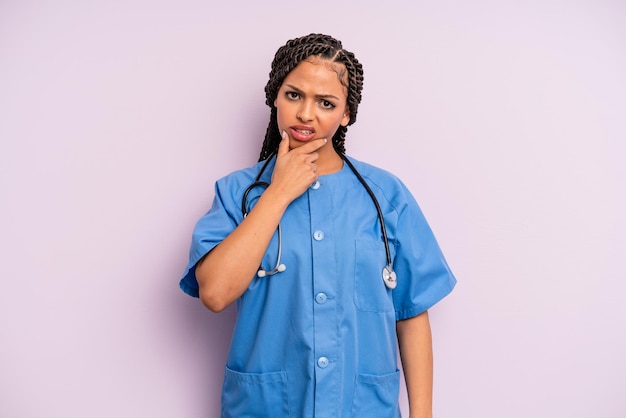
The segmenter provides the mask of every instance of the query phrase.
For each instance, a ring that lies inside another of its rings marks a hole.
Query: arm
[[[261,196],[255,206],[244,220],[218,245],[197,263],[195,272],[201,300],[211,311],[218,312],[224,309],[240,296],[248,287],[255,275],[259,265],[279,222],[289,204],[298,197],[317,179],[315,162],[319,156],[316,150],[325,144],[325,140],[317,140],[290,151],[288,137],[284,136],[280,144],[271,184]]]
[[[428,312],[427,310],[419,315],[405,320],[398,321],[396,325],[400,352],[408,393],[410,413],[410,418],[432,418],[433,365],[432,340]]]

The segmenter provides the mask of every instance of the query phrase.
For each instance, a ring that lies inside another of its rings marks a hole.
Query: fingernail
[[[327,143],[328,142],[326,138],[324,138],[324,142]]]
[[[283,130],[282,133],[282,135],[281,135],[283,139],[285,139],[287,135],[286,131]]]

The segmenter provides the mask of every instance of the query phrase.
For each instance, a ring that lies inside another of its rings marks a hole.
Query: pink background
[[[287,39],[314,31],[335,34],[365,65],[366,85],[358,123],[350,129],[347,144],[350,155],[389,169],[403,179],[418,198],[460,282],[455,292],[431,311],[436,351],[435,415],[439,418],[626,417],[626,279],[623,267],[626,256],[626,3],[616,0],[438,1],[336,1],[214,2],[186,0],[69,1],[2,0],[0,12],[0,418],[217,417],[222,371],[235,313],[213,314],[178,290],[178,280],[185,266],[192,225],[209,208],[216,178],[255,162],[268,118],[263,90],[273,53]]]

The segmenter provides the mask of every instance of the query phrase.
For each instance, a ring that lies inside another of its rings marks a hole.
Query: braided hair
[[[339,81],[347,88],[347,105],[349,109],[349,119],[348,126],[356,121],[358,106],[361,100],[361,93],[363,86],[363,70],[362,66],[351,52],[344,50],[340,41],[330,36],[321,34],[311,34],[290,40],[283,46],[278,49],[272,63],[268,81],[265,87],[266,103],[271,109],[270,119],[262,149],[260,153],[259,162],[267,159],[276,151],[281,140],[277,119],[277,109],[274,104],[279,90],[285,78],[300,62],[309,58],[317,58],[331,62],[343,64],[345,71],[338,72]],[[347,130],[347,126],[339,126],[332,139],[333,146],[338,153],[345,154],[345,137]]]

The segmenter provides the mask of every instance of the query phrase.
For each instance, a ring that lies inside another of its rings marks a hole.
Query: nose
[[[304,101],[301,106],[297,114],[297,118],[302,122],[308,122],[314,119],[314,104],[307,101]]]

